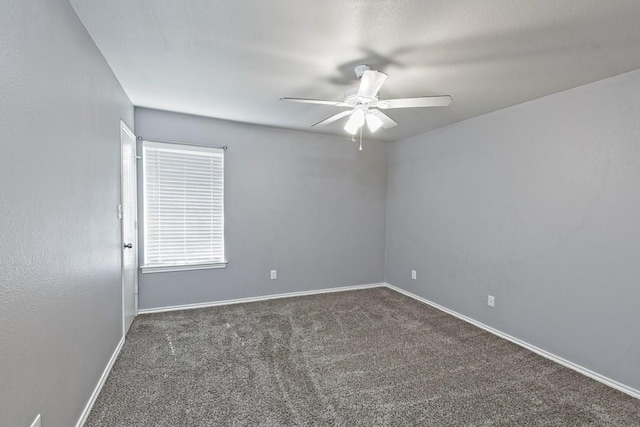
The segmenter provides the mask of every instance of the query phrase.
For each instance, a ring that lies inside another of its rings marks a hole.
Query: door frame
[[[134,307],[134,316],[138,315],[138,269],[139,265],[138,240],[138,211],[137,202],[138,198],[137,179],[137,139],[135,135],[124,121],[120,120],[121,141],[120,160],[120,196],[119,213],[121,229],[121,242],[120,246],[121,260],[121,266],[122,316],[122,328],[123,336],[126,335],[125,291],[124,256],[124,252],[123,245],[125,244],[124,227],[123,189],[124,185],[122,162],[123,143],[122,136],[123,131],[133,139],[134,143],[134,154],[135,158],[134,165],[134,170],[132,174],[134,185],[134,192],[133,196],[134,204],[134,239],[133,244],[135,262]]]

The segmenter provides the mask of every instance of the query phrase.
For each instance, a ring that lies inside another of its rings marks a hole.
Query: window
[[[217,268],[226,266],[224,243],[224,150],[219,148],[149,141],[143,141],[143,193],[144,251],[143,273],[190,269]]]

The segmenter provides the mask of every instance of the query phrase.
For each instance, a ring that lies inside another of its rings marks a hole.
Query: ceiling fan
[[[317,104],[348,108],[350,110],[343,111],[312,125],[312,127],[326,125],[348,116],[350,116],[343,129],[354,136],[363,126],[365,122],[370,131],[374,132],[380,128],[387,129],[395,127],[398,123],[380,110],[404,108],[437,107],[447,106],[453,101],[450,95],[392,99],[380,100],[378,92],[387,78],[387,74],[372,69],[367,65],[357,65],[354,70],[357,78],[360,79],[360,85],[347,91],[343,101],[333,101],[287,97],[279,98],[283,101],[302,103]]]

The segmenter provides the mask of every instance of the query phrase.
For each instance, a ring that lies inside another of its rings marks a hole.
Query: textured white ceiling
[[[135,105],[272,126],[308,130],[310,125],[341,110],[329,106],[290,104],[278,101],[283,96],[342,100],[345,89],[358,84],[352,67],[363,62],[390,75],[381,92],[381,98],[450,94],[455,101],[449,107],[388,111],[400,126],[376,132],[377,139],[396,140],[464,119],[631,70],[640,68],[640,1],[634,0],[482,0],[198,0],[70,0],[74,7]],[[313,131],[344,135],[343,121]]]

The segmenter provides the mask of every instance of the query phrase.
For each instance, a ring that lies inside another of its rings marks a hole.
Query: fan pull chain
[[[363,127],[364,126],[360,127],[360,138],[359,151],[362,151],[363,150],[362,141],[362,131]]]

